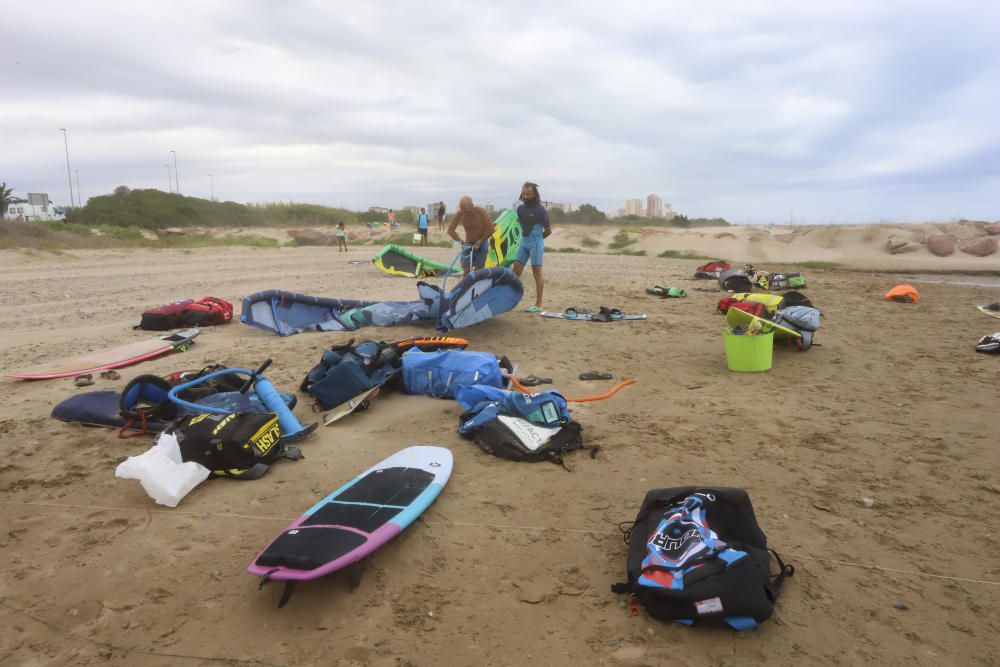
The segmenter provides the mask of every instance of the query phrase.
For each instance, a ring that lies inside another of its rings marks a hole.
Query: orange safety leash
[[[637,382],[634,378],[620,383],[607,392],[597,396],[578,398],[567,398],[566,401],[576,403],[590,402],[607,399],[623,388]],[[514,376],[509,376],[512,384],[523,393],[530,394],[531,391],[520,384]]]

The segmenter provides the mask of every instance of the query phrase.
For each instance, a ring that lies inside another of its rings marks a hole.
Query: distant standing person
[[[489,243],[493,233],[493,225],[486,211],[481,207],[475,206],[470,196],[463,196],[460,201],[458,212],[454,215],[447,232],[450,237],[462,244],[461,260],[463,271],[466,275],[472,270],[480,269],[484,267],[488,255]],[[460,223],[465,233],[465,240],[461,239],[455,231]]]
[[[542,309],[543,289],[543,279],[542,268],[544,252],[544,239],[552,233],[548,213],[541,202],[537,184],[526,182],[522,187],[520,199],[523,203],[517,209],[518,220],[522,230],[522,237],[512,270],[520,278],[526,264],[530,261],[536,288],[536,303],[525,309],[527,313],[537,313]]]
[[[424,208],[421,208],[417,220],[418,231],[422,238],[420,243],[425,246],[427,245],[428,237],[429,216],[427,214]]]
[[[446,207],[444,202],[439,202],[436,214],[437,219],[439,226],[439,231],[444,231],[444,222],[446,211]]]
[[[346,231],[344,223],[340,221],[335,230],[335,234],[338,244],[338,252],[347,252],[348,248],[346,242]]]
[[[398,227],[396,214],[394,210],[390,209],[388,213],[388,223],[391,229],[396,230]]]

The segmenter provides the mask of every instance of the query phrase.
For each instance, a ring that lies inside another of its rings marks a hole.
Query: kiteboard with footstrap
[[[561,313],[549,311],[543,311],[539,314],[543,317],[579,321],[601,321],[606,322],[619,321],[646,320],[646,314],[627,314],[616,308],[601,307],[599,311],[594,311],[587,309],[570,307]]]
[[[448,449],[432,446],[413,446],[402,450],[370,468],[308,509],[253,559],[246,571],[261,578],[260,587],[271,580],[286,580],[286,587],[278,606],[282,607],[292,595],[296,582],[315,579],[358,563],[353,581],[355,589],[360,583],[361,561],[410,525],[438,496],[450,477],[454,458]]]
[[[72,377],[130,365],[154,358],[176,351],[185,351],[200,333],[198,328],[190,328],[163,335],[156,338],[139,341],[73,358],[49,362],[32,368],[6,374],[5,377],[23,380],[40,380]]]

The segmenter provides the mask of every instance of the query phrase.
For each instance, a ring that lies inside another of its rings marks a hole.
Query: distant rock
[[[994,254],[997,250],[998,244],[995,239],[986,237],[978,238],[965,241],[960,244],[959,249],[964,253],[976,256],[983,257]]]
[[[906,251],[909,245],[908,241],[897,235],[893,235],[886,241],[886,248],[889,253],[895,255]]]
[[[183,235],[188,231],[183,228],[177,227],[170,227],[166,228],[161,228],[156,231],[162,235]]]
[[[781,242],[786,243],[790,243],[798,237],[798,233],[794,232],[787,233],[777,234],[772,237]]]
[[[946,257],[954,253],[955,247],[955,240],[951,235],[945,234],[937,234],[927,237],[927,246],[930,251],[937,256]]]
[[[288,235],[299,245],[303,246],[310,245],[335,245],[336,241],[335,237],[316,230],[306,229],[288,230]]]
[[[925,244],[927,240],[927,235],[921,231],[917,231],[912,233],[908,239],[910,243],[921,245]]]
[[[735,234],[728,232],[722,232],[714,235],[714,239],[731,238],[736,238]]]
[[[1000,235],[1000,221],[991,223],[984,226],[984,230],[986,234],[991,235]]]

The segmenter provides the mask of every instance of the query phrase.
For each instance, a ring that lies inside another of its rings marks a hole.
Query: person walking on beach
[[[544,252],[544,241],[551,233],[550,221],[547,211],[541,202],[537,184],[526,181],[522,187],[520,199],[522,203],[517,210],[518,220],[522,230],[522,238],[512,270],[520,278],[526,264],[530,261],[536,289],[536,302],[524,310],[527,312],[536,313],[542,309],[543,291],[543,277],[542,268]]]
[[[450,237],[462,244],[461,263],[465,276],[472,270],[480,269],[484,267],[488,255],[489,245],[493,232],[493,225],[486,211],[481,207],[475,206],[470,196],[463,196],[460,201],[458,212],[454,215],[447,232]],[[461,239],[455,231],[460,223],[465,233],[465,240]]]
[[[422,238],[421,241],[421,245],[426,246],[428,239],[428,233],[429,217],[424,208],[421,208],[417,220],[418,231]]]
[[[338,252],[347,252],[348,248],[346,242],[346,231],[344,223],[340,221],[335,230],[335,234],[338,244]]]
[[[439,231],[444,231],[444,221],[446,210],[444,202],[439,202],[436,214],[438,225],[439,223]]]
[[[397,216],[394,210],[390,209],[388,213],[388,223],[391,230],[398,229]]]

